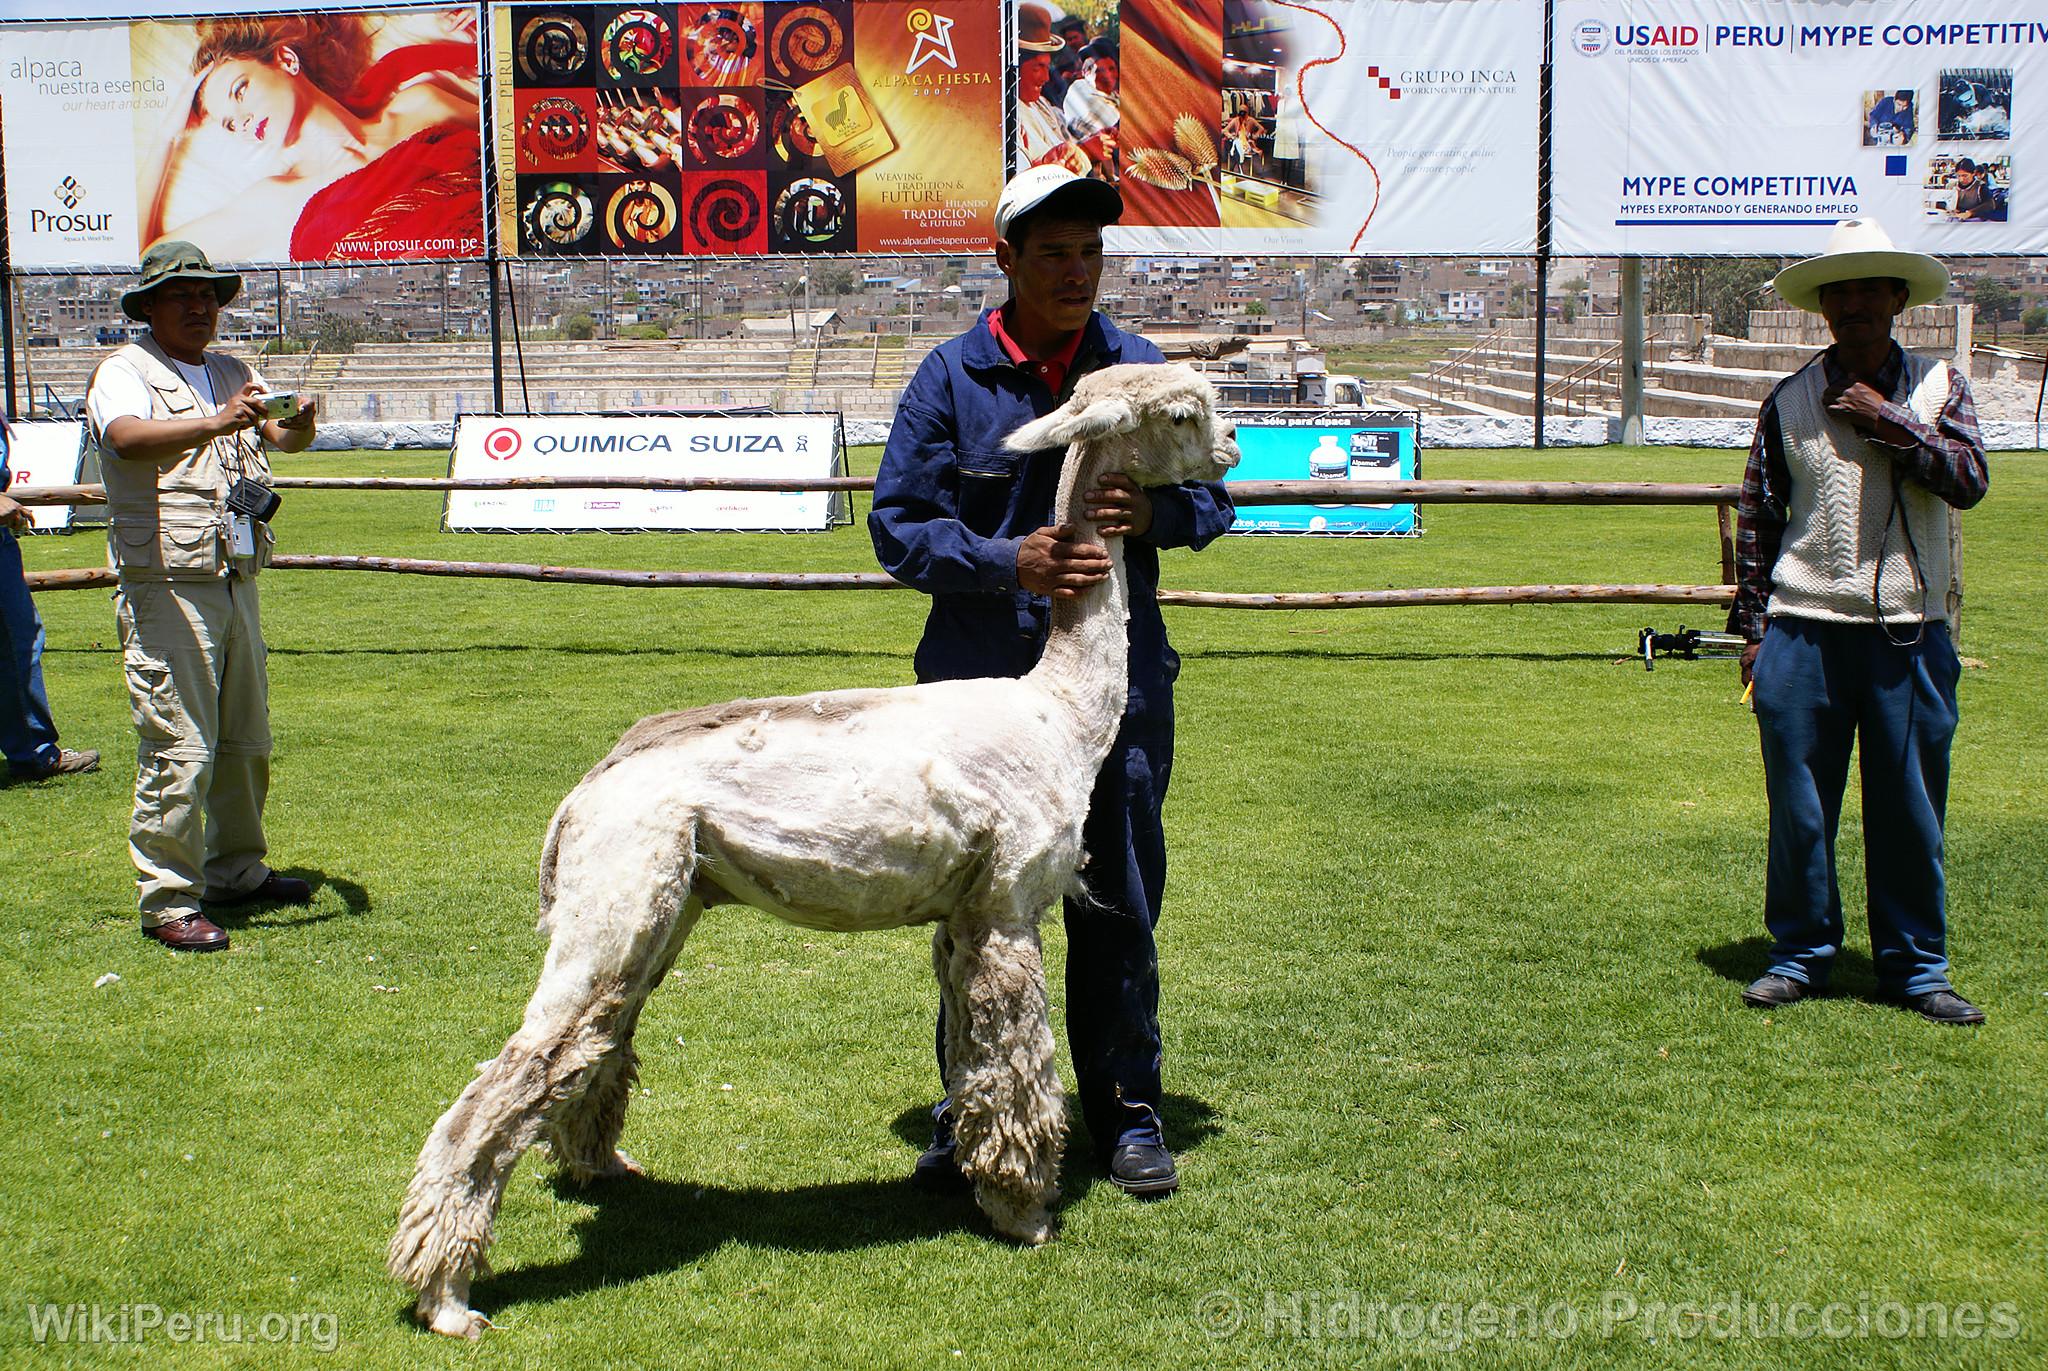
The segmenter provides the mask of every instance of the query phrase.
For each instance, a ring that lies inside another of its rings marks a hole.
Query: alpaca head
[[[1059,409],[1014,431],[1006,441],[1011,449],[1024,452],[1083,442],[1108,452],[1114,459],[1111,465],[1145,486],[1218,479],[1239,460],[1233,425],[1216,414],[1217,397],[1214,388],[1194,369],[1182,364],[1124,364],[1091,373],[1078,382],[1070,399]]]

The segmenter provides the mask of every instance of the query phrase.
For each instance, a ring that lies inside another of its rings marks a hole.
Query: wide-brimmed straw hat
[[[165,240],[151,246],[144,254],[141,263],[141,278],[137,285],[121,295],[123,314],[138,322],[148,322],[143,306],[146,298],[157,286],[174,279],[196,279],[210,282],[221,305],[225,306],[237,296],[242,286],[242,278],[238,273],[214,270],[205,255],[195,244],[181,240]]]
[[[1027,3],[1020,6],[1017,12],[1018,49],[1022,51],[1044,53],[1058,52],[1065,47],[1064,42],[1052,34],[1052,11],[1039,5]]]
[[[1945,265],[1929,255],[1897,249],[1882,226],[1871,218],[1842,219],[1832,231],[1825,250],[1819,255],[1785,268],[1774,278],[1773,287],[1786,302],[1807,312],[1819,312],[1819,292],[1825,285],[1866,278],[1895,278],[1907,283],[1907,307],[1936,301],[1945,294],[1950,277]]]

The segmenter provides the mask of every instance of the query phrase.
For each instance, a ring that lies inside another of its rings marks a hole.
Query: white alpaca
[[[467,1306],[471,1276],[481,1263],[506,1180],[521,1154],[545,1135],[572,1178],[639,1172],[617,1145],[637,1064],[631,1041],[644,998],[666,975],[704,906],[741,901],[806,927],[847,932],[936,922],[933,957],[944,1003],[959,1162],[994,1227],[1027,1245],[1048,1240],[1065,1119],[1043,979],[1037,924],[1048,905],[1077,885],[1088,796],[1125,711],[1128,678],[1125,573],[1119,539],[1109,540],[1111,576],[1076,598],[1055,600],[1046,652],[1030,675],[742,701],[651,717],[638,722],[564,800],[550,825],[540,865],[541,928],[552,937],[542,975],[519,1030],[440,1119],[423,1147],[389,1254],[390,1271],[419,1294],[417,1315],[438,1333],[476,1337],[486,1321]],[[1237,460],[1230,427],[1214,419],[1215,391],[1188,366],[1115,366],[1083,378],[1065,407],[1016,431],[1008,445],[1027,452],[1067,443],[1055,517],[1100,543],[1081,496],[1112,471],[1148,486],[1217,477]]]

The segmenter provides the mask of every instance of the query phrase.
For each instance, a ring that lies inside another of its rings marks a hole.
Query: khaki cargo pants
[[[203,900],[221,900],[252,889],[269,875],[262,822],[272,744],[267,718],[266,651],[260,629],[256,582],[233,576],[207,581],[122,580],[115,596],[120,637],[139,746],[130,850],[137,872],[142,923],[147,928],[200,912]]]

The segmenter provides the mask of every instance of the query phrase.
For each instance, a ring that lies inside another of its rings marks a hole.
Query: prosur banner
[[[459,418],[449,474],[456,479],[557,478],[826,477],[841,473],[836,415],[674,416],[595,415],[507,416],[467,414]],[[446,527],[458,531],[685,530],[821,530],[844,518],[846,496],[829,492],[750,492],[556,488],[449,492]]]
[[[2048,124],[2027,103],[2048,97],[2048,13],[2035,6],[1976,7],[1953,0],[1863,0],[1853,4],[1776,0],[1696,0],[1681,6],[1651,0],[1557,0],[1553,180],[1556,251],[1565,254],[1806,254],[1820,249],[1831,226],[1844,217],[1875,217],[1901,247],[1938,254],[2036,254],[2048,249],[2048,197],[2027,179],[2048,167]]]
[[[167,237],[194,241],[216,261],[309,263],[470,256],[482,250],[482,168],[476,15],[471,8],[10,25],[0,29],[0,128],[4,137],[10,251],[15,267],[133,266],[146,246]]]

